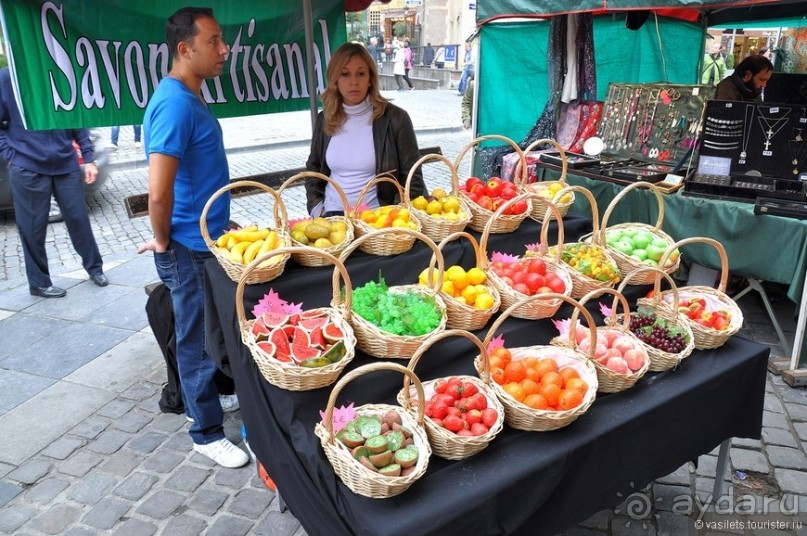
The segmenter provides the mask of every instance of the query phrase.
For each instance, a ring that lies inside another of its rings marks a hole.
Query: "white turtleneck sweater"
[[[362,188],[375,177],[375,155],[372,126],[372,106],[368,98],[363,102],[354,106],[343,104],[343,108],[346,114],[346,120],[339,132],[332,137],[326,151],[325,160],[331,171],[330,177],[338,183],[343,190],[351,207],[355,205],[356,200]],[[339,211],[346,210],[332,186],[328,185],[325,191],[324,211]],[[379,207],[375,188],[364,196],[363,202],[372,207]]]

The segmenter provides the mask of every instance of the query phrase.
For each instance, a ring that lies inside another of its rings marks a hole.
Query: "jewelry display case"
[[[762,102],[710,101],[706,106],[700,152],[696,171],[684,188],[684,195],[720,198],[757,203],[764,198],[765,213],[775,213],[778,205],[794,208],[794,204],[807,202],[807,106]]]

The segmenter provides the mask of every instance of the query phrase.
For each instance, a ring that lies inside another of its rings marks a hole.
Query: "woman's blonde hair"
[[[320,97],[323,103],[324,125],[325,133],[331,136],[337,133],[346,120],[346,115],[343,109],[343,99],[337,87],[337,83],[344,67],[353,57],[358,56],[367,64],[370,77],[370,84],[368,90],[368,95],[373,108],[373,121],[379,118],[384,112],[388,101],[380,95],[378,70],[375,62],[363,45],[355,43],[345,43],[336,50],[332,55],[326,71],[327,87]]]

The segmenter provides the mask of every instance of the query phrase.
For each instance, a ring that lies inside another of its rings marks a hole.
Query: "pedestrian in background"
[[[472,122],[474,100],[475,94],[474,73],[472,73],[467,83],[466,90],[461,103],[461,115],[464,129],[467,130],[471,128]]]
[[[170,291],[175,317],[177,366],[186,414],[193,421],[189,430],[194,450],[224,467],[233,468],[247,464],[250,457],[226,438],[223,428],[223,410],[214,379],[218,366],[205,350],[204,294],[205,260],[213,258],[201,234],[199,222],[203,208],[214,193],[229,183],[229,170],[219,122],[205,102],[201,89],[204,81],[222,74],[229,50],[211,9],[186,7],[170,16],[166,25],[166,40],[173,59],[172,68],[159,84],[148,104],[144,120],[147,158],[149,162],[148,183],[148,207],[154,238],[138,248],[138,253],[153,251],[156,271]],[[229,227],[229,194],[219,197],[207,215],[207,226],[216,237]]]
[[[377,67],[363,47],[348,43],[340,47],[333,54],[327,68],[327,88],[321,96],[323,107],[316,120],[306,169],[327,175],[338,183],[344,192],[350,206],[354,206],[360,191],[376,176],[383,173],[392,174],[403,188],[410,171],[419,158],[417,141],[412,122],[406,111],[392,104],[380,95]],[[334,189],[321,180],[309,179],[306,183],[307,209],[312,216],[343,214],[344,208]],[[395,186],[385,182],[380,184],[363,199],[371,207],[399,203]],[[419,167],[413,175],[410,187],[411,198],[426,194],[422,172]]]
[[[430,42],[427,42],[427,44],[423,51],[422,63],[424,67],[431,68],[432,63],[434,62],[435,56],[435,51]]]
[[[45,243],[52,196],[58,201],[73,247],[81,258],[83,266],[95,284],[102,287],[107,286],[109,282],[103,271],[103,261],[92,230],[85,201],[82,180],[87,184],[93,184],[99,172],[94,161],[94,148],[88,129],[58,129],[37,131],[25,130],[13,91],[9,69],[4,67],[0,72],[0,149],[7,163],[16,221],[21,239],[30,294],[46,298],[58,298],[66,295],[66,290],[53,285],[49,271]],[[83,171],[78,162],[74,142],[78,144],[85,164]]]
[[[412,50],[408,39],[404,44],[404,61],[405,73],[403,77],[407,84],[410,91],[415,89],[413,83],[409,77],[409,74],[413,68],[412,55]]]
[[[393,74],[394,74],[397,87],[397,91],[405,91],[407,86],[404,79],[406,75],[405,60],[405,53],[403,48],[399,48],[395,50],[393,58]]]
[[[462,72],[458,87],[458,95],[464,95],[468,81],[474,72],[474,65],[472,51],[472,45],[470,41],[466,41],[465,46],[464,63]]]
[[[118,126],[113,126],[111,129],[111,144],[116,150],[118,146],[120,127]],[[137,124],[138,125],[133,125],[134,135],[134,143],[135,147],[141,147],[141,125]]]
[[[726,77],[726,67],[725,62],[720,53],[721,45],[718,41],[711,44],[711,53],[705,54],[701,82],[704,85],[716,85]]]

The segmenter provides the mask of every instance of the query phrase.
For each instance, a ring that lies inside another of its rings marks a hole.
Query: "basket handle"
[[[324,424],[327,429],[329,440],[332,444],[335,440],[333,432],[333,412],[337,397],[346,384],[358,377],[367,373],[382,370],[389,370],[401,372],[414,383],[418,396],[418,400],[424,400],[425,397],[422,385],[419,379],[412,370],[399,364],[390,362],[381,362],[364,365],[356,368],[349,372],[338,381],[331,392],[327,403]],[[418,426],[422,426],[424,421],[424,414],[425,404],[418,404],[417,413],[417,420]]]
[[[558,228],[558,239],[556,247],[556,263],[561,266],[562,262],[562,253],[564,242],[564,227],[562,217],[556,204],[552,201],[547,201],[547,210],[542,223],[540,239],[541,246],[547,251],[549,246],[548,241],[550,214],[554,217],[557,222]],[[531,194],[535,196],[537,194]]]
[[[499,135],[492,134],[478,137],[467,144],[460,152],[454,162],[455,169],[459,170],[460,165],[467,152],[477,145],[485,141],[495,140],[503,142],[511,146],[518,155],[519,159],[520,168],[525,175],[526,173],[526,165],[524,153],[518,145],[512,139]],[[524,181],[513,180],[514,184],[519,184]],[[518,164],[516,169],[519,169]]]
[[[558,181],[561,182],[566,182],[567,171],[568,169],[568,164],[565,150],[556,140],[549,138],[544,138],[535,141],[528,145],[526,149],[524,149],[524,162],[526,166],[526,157],[529,153],[531,151],[540,145],[548,143],[554,146],[558,151],[561,161],[561,175]],[[527,173],[525,172],[521,174],[522,180],[522,185],[526,184]],[[515,175],[518,176],[520,170],[518,166],[522,164],[520,160],[516,167]]]
[[[599,214],[597,202],[591,191],[584,187],[575,185],[576,186],[568,186],[558,191],[555,195],[553,199],[561,199],[565,193],[574,191],[575,192],[579,192],[586,197],[590,204],[592,215],[592,224],[593,228],[592,237],[594,237],[594,241],[597,241],[600,233]],[[598,246],[603,244],[598,242]]]
[[[598,238],[600,244],[605,243],[605,231],[612,212],[618,203],[632,190],[639,188],[645,188],[651,190],[655,195],[659,209],[656,223],[654,227],[654,231],[659,231],[662,226],[664,214],[664,201],[660,190],[652,183],[644,181],[640,181],[629,185],[620,191],[618,195],[610,202],[603,215],[600,224],[600,235]]]
[[[458,336],[463,337],[469,340],[477,346],[483,359],[484,367],[482,374],[482,381],[488,386],[490,382],[490,367],[486,349],[480,340],[473,334],[465,330],[457,329],[450,329],[438,333],[427,338],[409,360],[407,367],[414,372],[415,368],[423,354],[435,343],[446,338]],[[405,376],[403,386],[403,407],[407,409],[411,407],[410,382],[409,376]],[[420,405],[425,406],[425,400],[419,397]]]
[[[337,181],[321,173],[312,171],[303,171],[285,180],[277,191],[278,196],[281,196],[284,191],[294,183],[302,179],[306,179],[310,178],[323,180],[333,187],[340,199],[346,215],[350,208],[348,200],[343,190]]]
[[[411,202],[410,195],[411,182],[416,172],[422,165],[431,161],[437,161],[442,162],[448,167],[451,174],[451,189],[452,193],[456,193],[459,189],[458,173],[452,162],[447,158],[440,154],[432,153],[423,156],[416,161],[410,169],[405,183],[404,194],[408,204]]]
[[[240,326],[246,321],[246,317],[243,300],[244,290],[248,276],[256,268],[265,261],[277,255],[296,253],[304,253],[313,254],[324,258],[331,262],[336,268],[336,272],[340,273],[345,281],[345,310],[349,313],[352,302],[352,287],[349,275],[343,263],[330,253],[321,249],[305,246],[288,246],[273,250],[260,255],[249,264],[245,268],[237,286],[235,296],[237,317]],[[333,297],[332,302],[339,296],[339,288],[334,285],[332,293]]]
[[[538,300],[555,299],[559,299],[574,306],[583,316],[587,323],[590,334],[590,347],[587,356],[588,360],[593,360],[596,348],[597,336],[597,329],[590,313],[576,300],[563,294],[553,293],[539,293],[518,301],[512,305],[502,313],[499,316],[490,327],[483,341],[484,346],[487,348],[498,330],[506,319],[511,315],[513,311],[531,302]],[[576,332],[576,323],[570,322],[570,333]]]
[[[383,182],[388,182],[394,185],[397,190],[401,204],[407,207],[409,206],[409,201],[405,194],[403,189],[397,179],[389,173],[383,173],[370,180],[362,189],[357,196],[353,210],[357,219],[360,215],[357,213],[358,209],[365,197],[373,187]]]
[[[650,266],[635,269],[624,277],[617,290],[618,292],[622,293],[630,280],[636,275],[647,272],[653,272],[657,274],[654,284],[653,299],[657,304],[661,300],[660,283],[662,276],[670,285],[673,296],[673,311],[677,314],[679,302],[679,293],[674,281],[669,274],[658,268]],[[612,308],[616,308],[616,297],[612,303]]]
[[[593,290],[582,297],[579,301],[580,304],[584,306],[587,302],[604,294],[612,294],[615,298],[615,302],[618,301],[622,306],[624,312],[623,325],[623,329],[627,332],[630,328],[630,310],[629,303],[626,297],[614,289],[606,287]],[[617,310],[615,306],[611,310],[611,319],[615,319]],[[574,310],[572,324],[578,315],[578,310]]]
[[[275,201],[273,212],[276,228],[281,229],[285,229],[287,222],[287,212],[283,203],[276,191],[270,187],[260,182],[247,180],[241,180],[232,182],[222,187],[211,195],[204,207],[200,219],[200,230],[205,243],[211,246],[212,242],[207,226],[207,215],[214,201],[224,193],[235,188],[250,186],[260,189],[271,195]],[[277,211],[279,207],[280,219],[278,219]]]
[[[682,246],[692,243],[704,243],[712,246],[717,252],[719,256],[721,265],[721,278],[717,289],[725,293],[728,281],[729,273],[729,267],[727,254],[724,247],[720,242],[708,237],[691,237],[677,242],[667,249],[659,262],[659,266],[664,266],[667,264],[661,264],[667,262],[669,257],[674,251]]]
[[[480,267],[485,266],[485,258],[479,246],[478,242],[474,236],[464,231],[458,231],[448,235],[437,245],[438,249],[442,252],[445,246],[452,241],[462,238],[466,238],[470,242],[475,254],[475,266]],[[436,258],[433,254],[430,259],[428,277],[431,280],[433,270],[436,263]]]
[[[353,251],[354,251],[365,241],[371,238],[386,234],[409,234],[425,243],[430,248],[437,259],[438,275],[432,286],[432,290],[435,295],[440,291],[443,282],[444,266],[444,261],[442,253],[434,242],[428,237],[420,232],[404,228],[382,228],[361,236],[355,239],[341,252],[339,259],[343,263]],[[338,288],[340,272],[335,270],[333,276],[333,282],[334,288]],[[332,303],[335,307],[341,305],[341,299],[336,292]],[[347,307],[348,313],[351,309]]]

